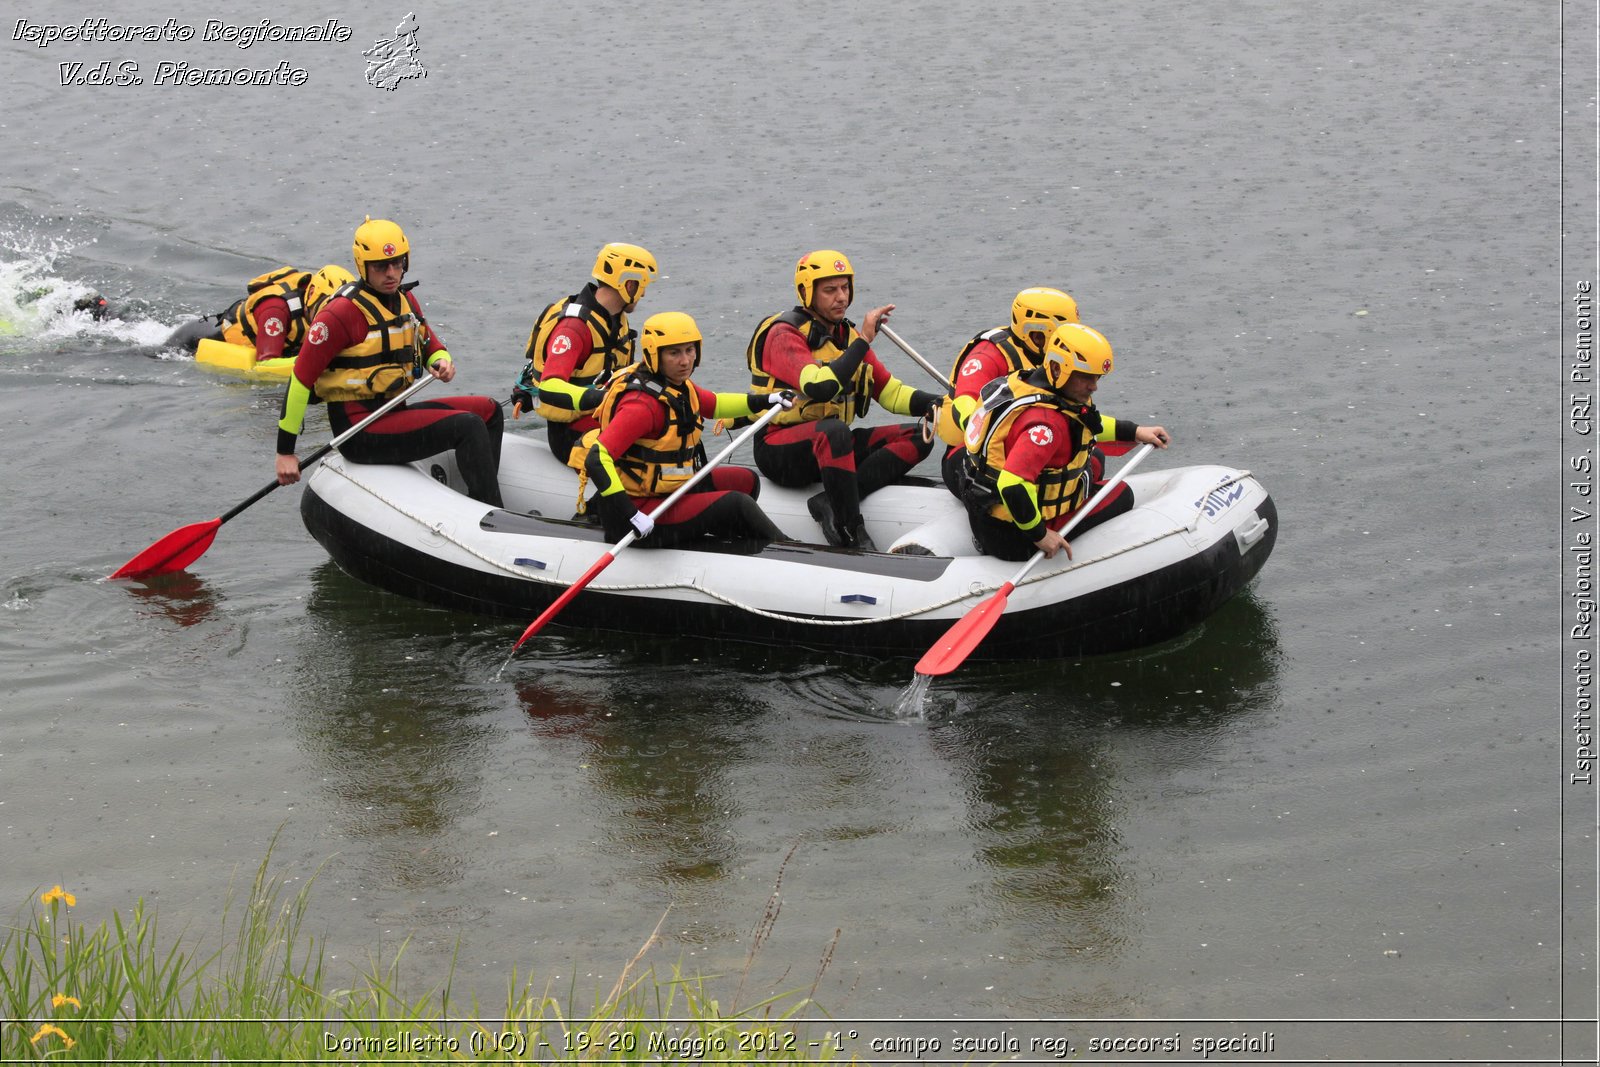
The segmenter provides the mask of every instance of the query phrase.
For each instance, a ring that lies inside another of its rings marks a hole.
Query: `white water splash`
[[[174,327],[148,318],[123,318],[113,297],[108,317],[97,321],[89,311],[74,307],[80,299],[101,295],[86,282],[60,276],[56,266],[57,258],[72,251],[73,246],[51,239],[41,247],[12,232],[0,234],[0,350],[19,351],[53,347],[65,339],[155,345],[169,337]]]
[[[896,719],[926,719],[926,697],[933,680],[933,675],[917,673],[909,686],[902,693],[890,711]]]

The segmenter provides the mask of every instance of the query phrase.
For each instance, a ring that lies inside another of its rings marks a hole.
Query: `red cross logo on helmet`
[[[833,269],[841,274],[847,272],[847,266],[842,259],[836,259],[833,264]]]
[[[1109,358],[1102,361],[1102,374],[1107,373],[1110,371],[1112,361]]]
[[[396,254],[396,249],[394,243],[385,243],[382,248],[382,252],[386,258],[393,258]]]

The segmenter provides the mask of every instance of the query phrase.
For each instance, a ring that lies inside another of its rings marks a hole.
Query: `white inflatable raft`
[[[758,502],[794,543],[705,543],[705,548],[653,550],[636,541],[561,612],[555,625],[627,632],[691,635],[885,656],[918,658],[955,621],[998,588],[1019,566],[976,552],[962,505],[940,484],[925,480],[886,487],[863,502],[868,533],[886,551],[871,553],[825,546],[807,511],[805,500],[815,489],[789,490],[764,482]],[[411,465],[358,465],[332,454],[308,476],[301,510],[307,528],[346,572],[378,587],[436,605],[530,622],[609,548],[600,528],[575,517],[578,476],[553,459],[543,438],[507,434],[500,468],[505,509],[492,509],[467,497],[450,455]],[[1129,477],[1136,503],[1132,511],[1072,539],[1074,559],[1043,560],[1010,596],[1006,612],[972,659],[1030,659],[1124,650],[1173,638],[1200,623],[1257,574],[1273,548],[1279,522],[1271,497],[1252,473],[1221,466],[1189,466],[1162,471],[1143,468]]]

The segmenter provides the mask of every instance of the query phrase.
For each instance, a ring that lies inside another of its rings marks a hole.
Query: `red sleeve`
[[[613,458],[620,456],[638,440],[657,437],[665,427],[666,417],[665,407],[659,401],[639,393],[633,393],[622,397],[614,414],[600,435],[599,442]]]
[[[577,368],[587,360],[592,350],[592,334],[586,323],[577,318],[565,318],[560,320],[546,341],[546,356],[542,378],[556,378],[567,382]]]
[[[875,399],[881,396],[883,390],[893,375],[870,348],[863,360],[863,365],[869,368],[871,375],[870,395]]]
[[[424,348],[424,357],[430,357],[435,353],[447,348],[439,337],[431,323],[427,327],[427,342]],[[405,296],[419,320],[423,319],[423,314],[418,300],[413,291],[407,291]]]
[[[956,397],[967,396],[977,399],[982,386],[997,377],[1004,376],[1008,371],[1008,363],[1003,353],[991,342],[979,341],[957,369],[954,385]]]
[[[760,358],[761,369],[785,385],[795,389],[801,388],[800,376],[804,368],[816,361],[805,339],[795,327],[785,322],[778,322],[770,328],[765,338]]]
[[[290,315],[288,303],[283,297],[271,296],[262,299],[256,306],[253,313],[255,321],[255,348],[257,361],[278,358],[283,355]]]
[[[297,355],[294,367],[294,377],[309,389],[313,388],[317,379],[337,354],[365,338],[367,331],[367,320],[358,307],[349,298],[335,298],[327,301],[309,328],[306,339]]]
[[[1059,412],[1040,406],[1019,416],[1008,434],[1005,469],[1030,482],[1036,482],[1045,468],[1066,467],[1073,455],[1073,435],[1066,419]]]
[[[698,409],[703,419],[710,416],[715,409],[717,401],[715,393],[691,382],[690,386],[698,395]]]

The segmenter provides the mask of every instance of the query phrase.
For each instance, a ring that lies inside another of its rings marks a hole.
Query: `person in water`
[[[256,362],[296,356],[321,305],[339,288],[357,279],[340,265],[329,264],[314,273],[287,266],[268,271],[246,282],[246,295],[225,310],[182,326],[165,341],[163,347],[195,350],[201,340],[213,340],[254,348]]]
[[[102,321],[108,317],[110,313],[107,299],[97,293],[94,293],[77,299],[74,304],[74,311],[87,311],[94,321]]]
[[[93,321],[102,321],[109,317],[110,311],[108,300],[98,293],[90,293],[75,300],[72,306],[72,312],[86,312]],[[35,304],[57,291],[52,284],[20,291],[15,300],[19,309]],[[22,323],[0,318],[0,334],[14,334],[26,328]]]
[[[339,288],[324,303],[306,332],[286,391],[278,431],[275,468],[280,485],[298,481],[301,468],[294,449],[312,398],[327,402],[330,427],[337,436],[363,419],[425,371],[444,383],[454,378],[456,366],[435,329],[428,324],[411,286],[401,284],[409,265],[409,242],[396,222],[367,219],[355,232],[352,252],[359,279]],[[452,449],[470,497],[496,508],[502,505],[498,474],[504,423],[499,403],[487,396],[453,396],[400,405],[340,446],[342,455],[357,464],[408,463]]]
[[[756,416],[775,406],[788,411],[794,404],[793,393],[714,393],[693,383],[689,377],[700,364],[702,336],[693,317],[677,311],[655,314],[643,323],[640,363],[615,376],[598,407],[599,437],[586,453],[585,472],[598,489],[597,502],[608,539],[616,541],[633,529],[642,547],[673,547],[705,537],[781,540],[786,538],[755,502],[761,488],[755,470],[719,464],[664,514],[657,510],[664,499],[690,479],[707,462],[701,436],[703,417],[726,418]]]

